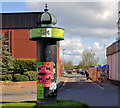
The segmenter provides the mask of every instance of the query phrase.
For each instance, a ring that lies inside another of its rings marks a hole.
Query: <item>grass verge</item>
[[[10,103],[6,103],[2,104],[2,108],[91,108],[86,104],[84,104],[76,101],[70,100],[58,100],[58,102],[53,104],[37,104],[37,101],[26,101],[22,102]]]

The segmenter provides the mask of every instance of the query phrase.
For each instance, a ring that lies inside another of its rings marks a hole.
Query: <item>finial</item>
[[[44,11],[48,11],[48,8],[46,7],[48,7],[46,3],[45,5],[45,7]]]
[[[47,5],[46,3],[45,6],[46,10],[48,6]]]

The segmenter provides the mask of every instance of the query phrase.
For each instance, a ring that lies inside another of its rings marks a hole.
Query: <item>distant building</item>
[[[39,15],[43,13],[44,12],[25,12],[23,13],[1,13],[2,17],[2,25],[0,32],[1,33],[2,33],[7,37],[9,41],[8,46],[9,44],[9,48],[8,50],[11,54],[11,56],[15,59],[19,58],[26,59],[36,59],[37,55],[36,54],[36,41],[30,41],[29,38],[29,29],[35,28],[39,28],[39,26],[37,24],[37,20]],[[58,77],[62,75],[61,66],[60,58],[59,53],[59,42],[56,47],[57,49],[57,56],[56,54],[57,58],[56,60],[57,62],[57,75]]]
[[[120,81],[120,40],[115,42],[107,48],[107,53],[106,51],[107,59],[108,71],[109,75],[109,79],[117,81]]]
[[[118,39],[120,39],[120,0],[118,3],[118,23],[117,21],[118,29]]]
[[[117,41],[112,44],[113,45],[108,46],[106,54],[107,56],[107,63],[108,67],[109,79],[117,81],[120,81],[120,1],[118,4],[118,23],[117,21],[118,29],[118,36]]]

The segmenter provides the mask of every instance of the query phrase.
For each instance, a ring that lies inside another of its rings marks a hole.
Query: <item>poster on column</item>
[[[58,28],[33,28],[35,29],[30,29],[29,32],[29,39],[31,40],[36,39],[41,37],[44,38],[51,38],[61,40],[65,39],[64,38],[64,29]]]
[[[50,90],[55,91],[57,88],[57,82],[56,84],[57,80],[57,75],[55,65],[56,64],[52,63],[52,67],[51,76],[51,85]]]
[[[40,83],[44,84],[44,87],[51,87],[51,67],[49,66],[43,66],[45,65],[42,66],[38,65],[38,83]]]
[[[50,91],[46,94],[49,94],[46,96],[50,95],[48,96],[53,96],[57,95],[57,82],[56,84],[57,79],[57,75],[55,65],[53,62],[38,62],[37,65],[38,81],[38,84],[43,84],[44,86],[42,87],[46,87],[43,89],[48,90]],[[44,92],[46,93],[45,90]],[[38,93],[41,94],[43,93]]]

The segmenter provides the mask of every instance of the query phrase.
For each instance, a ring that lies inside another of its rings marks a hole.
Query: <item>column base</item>
[[[53,96],[55,97],[47,97],[43,99],[41,99],[37,98],[37,103],[40,104],[45,104],[43,103],[48,104],[53,103],[57,103],[57,96]]]

